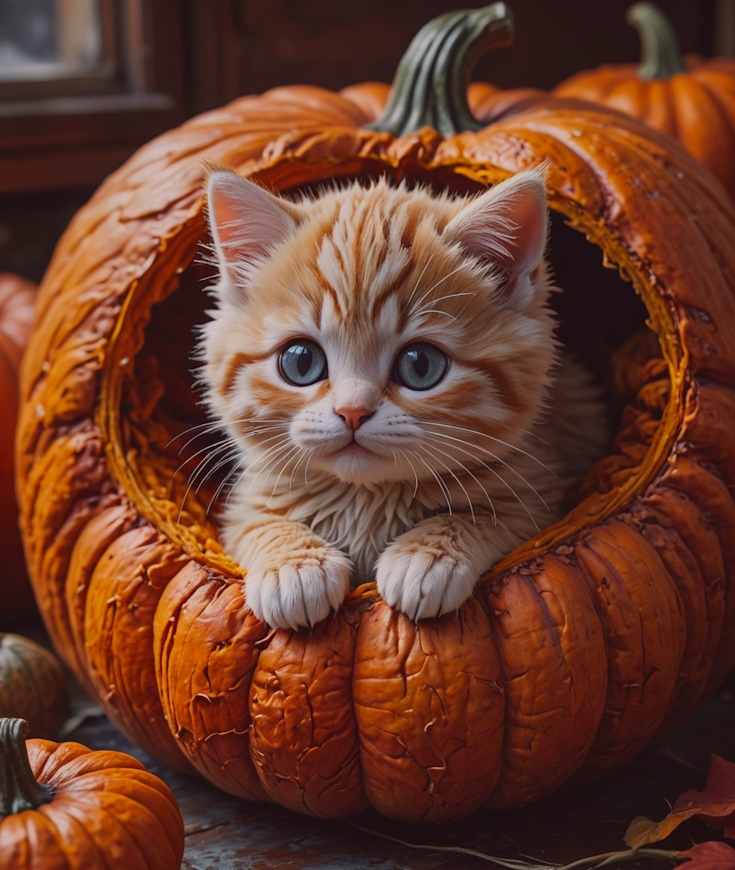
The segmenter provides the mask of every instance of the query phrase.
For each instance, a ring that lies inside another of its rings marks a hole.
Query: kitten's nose
[[[364,407],[341,407],[334,410],[345,422],[348,429],[355,431],[369,419],[373,416],[374,411]]]

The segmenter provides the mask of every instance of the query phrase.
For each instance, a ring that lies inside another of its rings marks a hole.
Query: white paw
[[[311,627],[326,618],[332,610],[336,610],[340,607],[349,588],[352,566],[348,557],[339,550],[325,547],[314,554],[291,562],[287,560],[276,566],[261,564],[256,559],[247,572],[245,583],[246,602],[257,618],[274,628],[290,628],[296,630],[302,627]]]
[[[418,537],[409,532],[399,538],[383,552],[377,563],[376,580],[379,593],[390,606],[401,611],[414,621],[425,618],[435,617],[456,610],[470,597],[482,571],[473,559],[462,554],[443,551],[435,546],[421,547],[413,538]]]

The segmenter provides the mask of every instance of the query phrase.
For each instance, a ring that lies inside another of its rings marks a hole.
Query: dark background
[[[336,89],[364,80],[390,81],[397,63],[415,32],[429,19],[448,10],[482,4],[441,0],[152,0],[106,0],[120,20],[121,39],[128,39],[127,62],[137,64],[136,85],[126,85],[131,73],[121,70],[118,90],[129,92],[98,99],[28,100],[5,90],[0,96],[0,271],[13,271],[39,281],[62,229],[101,181],[144,142],[185,119],[243,94],[257,93],[280,84],[308,83]],[[623,19],[628,0],[559,0],[514,0],[510,4],[516,24],[515,43],[480,60],[474,77],[506,87],[527,86],[549,88],[578,70],[612,62],[632,62],[638,58],[638,36]],[[682,51],[709,55],[733,51],[733,24],[724,22],[733,0],[660,0],[679,35]],[[136,35],[131,37],[126,18],[135,6],[141,19]]]

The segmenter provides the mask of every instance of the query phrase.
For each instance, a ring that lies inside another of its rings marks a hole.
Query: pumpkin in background
[[[695,55],[680,56],[676,35],[669,21],[658,8],[646,1],[630,6],[626,18],[639,32],[642,44],[641,64],[608,64],[594,70],[579,72],[552,89],[553,96],[583,99],[615,108],[675,137],[692,154],[713,172],[735,199],[735,58],[703,59]]]
[[[14,441],[18,412],[19,371],[22,354],[31,330],[36,292],[36,285],[11,273],[0,273],[0,523],[2,530],[0,540],[0,626],[7,627],[35,613],[35,606],[25,567],[15,494],[14,463]]]
[[[25,719],[29,724],[31,737],[55,738],[68,713],[68,693],[66,672],[54,655],[46,649],[28,638],[19,635],[6,633],[0,635],[0,718],[10,717]]]
[[[363,83],[336,93],[308,86],[282,87],[202,115],[146,145],[106,182],[65,231],[40,289],[40,312],[24,362],[17,462],[23,533],[38,603],[57,651],[130,738],[174,767],[193,769],[231,794],[329,818],[369,808],[397,818],[433,823],[459,817],[484,804],[508,808],[539,799],[566,783],[587,781],[619,767],[685,716],[735,664],[735,534],[735,451],[731,423],[735,409],[735,208],[715,179],[672,140],[631,119],[575,102],[539,101],[494,123],[476,108],[497,91],[475,84],[467,104],[468,61],[487,43],[507,38],[511,19],[503,4],[441,17],[420,32],[400,66],[393,88]],[[202,208],[206,166],[219,163],[282,193],[340,179],[403,178],[461,192],[482,189],[528,167],[546,164],[552,221],[551,259],[564,293],[556,294],[565,340],[609,369],[621,412],[616,446],[597,468],[569,513],[497,564],[458,613],[415,624],[380,600],[371,582],[354,590],[338,613],[308,632],[271,631],[245,608],[241,567],[222,552],[208,505],[217,485],[189,488],[184,467],[203,447],[186,432],[205,423],[190,374],[194,326],[206,317],[203,287],[213,275],[198,253],[207,233]]]
[[[0,769],[3,775],[0,787],[0,852],[2,866],[16,870],[40,870],[63,867],[67,870],[91,870],[104,867],[127,868],[131,870],[179,870],[184,852],[184,825],[176,800],[167,785],[131,756],[115,751],[94,751],[76,742],[57,743],[39,739],[25,740],[23,719],[0,719]]]

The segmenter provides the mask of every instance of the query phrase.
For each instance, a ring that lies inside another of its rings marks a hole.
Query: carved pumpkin
[[[641,64],[608,64],[596,69],[577,73],[554,88],[552,95],[587,100],[613,108],[640,119],[651,126],[672,135],[692,154],[709,168],[735,199],[735,59],[727,58],[703,59],[695,55],[681,56],[675,32],[665,15],[653,4],[642,2],[629,8],[626,18],[639,32],[642,45]]]
[[[28,721],[31,737],[55,738],[66,716],[68,707],[67,678],[64,669],[52,653],[26,637],[14,634],[0,634],[0,718],[6,717],[21,718]]]
[[[459,817],[482,805],[517,806],[616,768],[677,721],[721,680],[735,660],[735,553],[735,454],[730,423],[735,406],[735,210],[715,179],[676,144],[630,119],[574,104],[543,102],[489,126],[464,101],[468,55],[509,26],[503,4],[437,19],[410,48],[387,106],[388,87],[364,84],[336,93],[305,86],[279,88],[196,118],[147,145],[107,181],[66,231],[41,287],[41,312],[24,363],[19,475],[23,531],[36,595],[56,648],[130,738],[175,766],[189,765],[227,792],[325,817],[351,814],[370,806],[392,817],[436,822]],[[178,470],[200,443],[178,455],[182,432],[203,422],[191,378],[192,326],[205,316],[201,279],[212,276],[196,257],[205,233],[201,191],[207,162],[224,165],[282,192],[338,178],[405,177],[459,190],[480,189],[531,165],[548,164],[549,203],[556,219],[551,248],[571,246],[559,263],[563,325],[604,355],[624,400],[637,393],[623,414],[616,448],[587,482],[583,499],[565,516],[494,567],[459,613],[414,624],[380,600],[370,582],[355,590],[338,613],[309,632],[271,631],[244,608],[242,572],[221,550],[207,507],[212,491],[197,491]],[[653,360],[635,336],[647,319],[656,352]],[[603,259],[626,277],[640,296],[600,264]]]
[[[63,867],[72,870],[112,867],[158,870],[179,870],[184,852],[184,826],[176,800],[167,785],[131,756],[115,751],[93,751],[75,742],[56,743],[47,740],[23,738],[23,719],[0,719],[0,853],[4,867],[23,870]]]
[[[0,537],[0,594],[2,601],[0,612],[0,626],[7,627],[32,614],[35,609],[32,593],[25,569],[21,537],[18,527],[18,511],[15,495],[14,464],[14,441],[18,412],[18,386],[21,357],[31,330],[36,292],[35,284],[13,274],[1,273],[0,278],[0,398],[2,415],[0,419],[0,522],[3,531]]]

